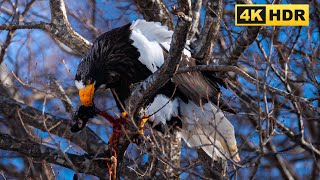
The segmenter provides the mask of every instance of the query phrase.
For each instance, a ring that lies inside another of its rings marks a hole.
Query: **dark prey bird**
[[[95,40],[90,50],[83,58],[79,64],[75,78],[75,84],[79,91],[80,99],[83,105],[87,107],[91,106],[93,102],[94,93],[99,87],[110,88],[116,93],[118,108],[123,111],[120,104],[124,104],[125,100],[130,96],[130,86],[135,83],[141,82],[161,67],[169,50],[173,32],[168,30],[168,28],[156,22],[148,22],[144,20],[137,20],[129,24],[112,30],[103,34]],[[148,119],[155,125],[160,124],[165,126],[170,122],[174,120],[180,119],[182,123],[180,134],[189,146],[202,148],[208,155],[214,159],[218,156],[225,158],[227,155],[237,161],[240,161],[233,127],[220,109],[229,108],[221,99],[219,102],[220,108],[216,105],[218,102],[217,95],[220,91],[218,84],[223,84],[223,81],[212,74],[197,72],[191,72],[176,75],[150,99],[142,109],[140,113],[142,118],[151,115]],[[187,45],[184,50],[179,67],[194,66],[198,64],[192,57]]]

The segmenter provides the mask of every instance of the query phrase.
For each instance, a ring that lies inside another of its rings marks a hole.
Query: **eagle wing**
[[[210,101],[219,106],[223,111],[227,111],[232,113],[236,113],[235,112],[232,107],[227,104],[222,98],[218,98],[220,93],[219,85],[224,86],[224,82],[220,78],[216,77],[214,73],[210,73],[202,72],[194,71],[196,72],[190,72],[178,74],[174,75],[172,79],[175,84],[177,84],[178,89],[186,96],[191,100],[200,106]],[[195,59],[191,57],[191,53],[186,53],[187,49],[185,49],[182,55],[181,60],[178,67],[191,67],[195,66],[200,63]],[[162,46],[164,53],[164,57],[166,58],[168,54],[168,50]]]
[[[224,82],[213,75],[200,72],[187,72],[189,73],[178,74],[174,75],[170,83],[177,85],[177,93],[181,93],[188,98],[183,99],[180,96],[171,98],[167,96],[164,98],[159,91],[151,104],[146,107],[144,111],[148,114],[153,114],[154,121],[160,121],[164,124],[174,118],[181,117],[182,124],[181,135],[190,147],[201,147],[210,157],[214,158],[217,156],[224,158],[221,152],[232,155],[235,160],[239,160],[233,126],[215,104],[220,104],[220,107],[225,107],[225,103],[220,99],[217,98],[220,91],[218,84]],[[167,28],[159,23],[151,22],[147,22],[143,20],[137,20],[131,25],[132,33],[133,45],[136,46],[140,53],[139,61],[148,67],[151,72],[155,72],[162,65],[168,54],[169,49],[173,32],[168,30]],[[192,57],[187,45],[183,52],[179,67],[196,66],[198,62]],[[169,88],[167,84],[165,88]]]

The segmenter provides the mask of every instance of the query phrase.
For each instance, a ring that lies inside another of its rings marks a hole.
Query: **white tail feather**
[[[234,128],[227,118],[225,117],[223,113],[216,108],[216,106],[211,103],[204,104],[201,108],[192,102],[184,103],[182,100],[180,103],[180,110],[182,117],[183,123],[182,132],[182,136],[187,143],[192,147],[201,147],[210,157],[215,158],[215,156],[225,158],[224,154],[225,155],[231,157],[232,155],[234,160],[238,161],[241,159],[237,153],[238,150],[234,132]],[[221,151],[224,155],[220,154]]]

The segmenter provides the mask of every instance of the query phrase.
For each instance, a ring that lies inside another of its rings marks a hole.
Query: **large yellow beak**
[[[88,84],[90,85],[86,85],[85,88],[79,90],[79,92],[80,100],[85,107],[87,107],[91,105],[93,101],[94,93],[95,87],[94,89],[94,84]]]

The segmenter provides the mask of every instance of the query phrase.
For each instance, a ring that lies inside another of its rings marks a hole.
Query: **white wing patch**
[[[138,33],[143,34],[149,41],[164,42],[170,42],[172,37],[173,31],[167,30],[169,29],[165,26],[162,26],[160,22],[146,22],[148,21],[137,19],[139,20],[134,21],[131,26],[130,28]]]
[[[85,88],[85,86],[82,80],[81,81],[75,80],[75,86],[76,86],[78,90]]]
[[[132,33],[130,38],[134,41],[133,44],[139,51],[140,53],[139,61],[145,65],[146,65],[149,70],[153,73],[159,68],[161,67],[164,62],[163,50],[162,47],[168,51],[169,51],[170,47],[171,39],[172,39],[173,31],[168,30],[167,26],[163,26],[158,22],[148,22],[144,20],[137,20],[132,23],[131,27]],[[184,54],[191,57],[191,52],[184,48]]]
[[[162,124],[166,124],[166,121],[168,121],[173,117],[179,116],[178,115],[178,99],[176,99],[172,100],[165,96],[161,94],[157,95],[152,103],[142,111],[145,113],[147,114],[145,115],[150,115],[155,114],[148,119],[152,122],[154,121],[154,125],[155,125],[161,122]]]
[[[158,43],[159,42],[150,41],[144,36],[141,34],[135,31],[132,31],[131,38],[134,42],[133,41],[133,46],[134,46],[139,50],[140,54],[139,61],[143,64],[153,73],[159,68],[160,68],[164,61],[163,51]]]

